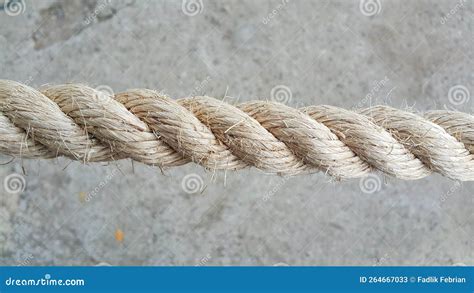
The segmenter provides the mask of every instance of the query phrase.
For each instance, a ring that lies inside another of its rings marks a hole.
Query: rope
[[[0,153],[25,158],[51,158],[62,156],[85,162],[102,162],[128,158],[162,168],[194,162],[210,169],[236,170],[252,166],[267,172],[288,175],[323,171],[339,179],[362,177],[375,169],[395,177],[408,180],[421,179],[434,171],[453,179],[463,181],[474,181],[474,116],[456,111],[431,111],[422,116],[386,106],[377,106],[356,111],[351,111],[331,106],[313,106],[297,109],[278,103],[266,101],[251,101],[234,106],[219,100],[204,96],[200,96],[174,100],[153,90],[135,89],[112,96],[84,85],[72,84],[49,86],[39,91],[14,81],[0,80]]]

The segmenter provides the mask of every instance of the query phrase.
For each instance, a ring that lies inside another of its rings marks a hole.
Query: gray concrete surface
[[[194,1],[198,10],[179,1],[20,1],[19,16],[6,5],[0,11],[0,49],[1,78],[17,80],[37,87],[47,83],[81,82],[107,90],[119,91],[136,87],[159,89],[175,98],[202,93],[217,97],[229,96],[230,101],[273,98],[294,106],[325,104],[351,108],[383,103],[418,111],[447,108],[473,112],[472,1],[373,1],[374,7],[355,1]],[[105,165],[96,164],[84,165],[66,160],[34,161],[17,159],[0,167],[0,227],[1,265],[94,265],[102,263],[118,265],[474,265],[473,183],[460,184],[437,175],[413,182],[390,179],[378,173],[367,179],[333,183],[324,173],[287,179],[263,174],[256,170],[211,174],[195,164],[164,171],[125,161]],[[11,159],[2,155],[1,163]]]

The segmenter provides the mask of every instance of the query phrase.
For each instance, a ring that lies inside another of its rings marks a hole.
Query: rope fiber
[[[209,169],[235,170],[253,166],[266,172],[287,175],[305,174],[322,171],[338,179],[362,177],[375,170],[400,179],[413,180],[427,177],[432,171],[459,181],[474,181],[474,116],[466,113],[444,110],[430,111],[421,116],[410,112],[383,106],[351,111],[331,106],[311,106],[297,109],[272,101],[252,101],[234,105],[206,96],[198,96],[174,100],[156,91],[145,89],[133,89],[113,96],[81,84],[54,85],[38,90],[14,81],[0,80],[0,153],[21,158],[52,158],[62,156],[85,162],[104,162],[128,158],[162,168],[194,162]]]

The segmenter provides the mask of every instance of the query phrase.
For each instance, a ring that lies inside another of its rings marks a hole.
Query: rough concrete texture
[[[195,7],[179,1],[20,1],[22,10],[17,16],[6,15],[7,5],[0,12],[0,46],[1,78],[16,80],[38,87],[46,83],[80,82],[115,92],[138,87],[159,89],[175,98],[203,93],[233,102],[257,99],[275,99],[293,106],[328,104],[351,109],[382,103],[418,111],[447,108],[473,112],[472,1],[375,1],[375,10],[357,1],[194,1]],[[458,183],[437,175],[413,182],[391,179],[377,173],[367,179],[333,182],[323,174],[286,178],[264,174],[253,169],[236,172],[208,172],[193,164],[164,171],[128,161],[85,165],[64,159],[35,161],[17,159],[0,167],[0,229],[1,265],[95,265],[101,263],[120,265],[433,265],[474,264],[474,218],[473,183]],[[11,159],[2,155],[2,163]],[[19,185],[10,174],[16,174]]]

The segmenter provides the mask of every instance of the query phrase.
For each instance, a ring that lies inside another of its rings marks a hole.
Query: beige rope
[[[422,116],[385,106],[378,106],[356,112],[330,106],[312,106],[296,109],[275,102],[253,101],[234,106],[219,100],[203,96],[174,100],[155,91],[142,89],[129,90],[113,97],[84,85],[72,84],[50,86],[40,91],[14,81],[0,80],[0,153],[27,158],[51,158],[62,156],[86,162],[99,162],[129,158],[146,164],[167,167],[182,165],[192,161],[210,169],[237,169],[253,166],[267,172],[287,175],[323,171],[338,179],[360,177],[375,169],[398,178],[410,180],[422,178],[434,171],[453,179],[464,181],[474,181],[474,116],[454,111],[431,111]]]

